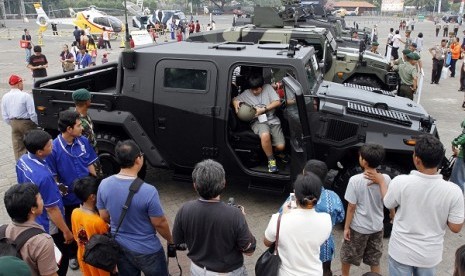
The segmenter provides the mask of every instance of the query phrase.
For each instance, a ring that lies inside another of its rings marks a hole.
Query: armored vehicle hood
[[[357,88],[361,86],[350,84],[341,84],[324,81],[320,86],[317,92],[318,97],[326,100],[323,101],[347,107],[349,102],[373,107],[378,106],[385,107],[389,110],[405,113],[412,119],[418,119],[428,117],[428,114],[422,106],[407,98],[396,96],[391,92],[379,90],[369,91],[373,88],[363,87],[363,89]]]
[[[386,60],[382,55],[373,53],[369,51],[365,51],[364,54],[364,58],[369,58],[367,59],[375,60],[378,62],[382,63],[389,64]],[[342,53],[353,56],[353,57],[358,59],[359,55],[359,50],[354,48],[344,47],[338,47],[337,51],[340,53]]]

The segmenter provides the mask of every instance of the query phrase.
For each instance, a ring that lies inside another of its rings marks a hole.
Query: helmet
[[[237,115],[240,120],[248,122],[255,118],[256,111],[255,107],[254,107],[244,102],[240,104],[239,109]]]

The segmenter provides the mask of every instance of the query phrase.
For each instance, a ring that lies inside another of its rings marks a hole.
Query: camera
[[[176,257],[176,251],[183,251],[187,250],[187,245],[184,243],[180,244],[168,244],[167,249],[167,256],[170,257]]]
[[[228,201],[228,205],[233,206],[231,207],[235,207],[241,209],[244,207],[240,205],[238,205],[235,203],[235,199],[232,197],[230,197]]]

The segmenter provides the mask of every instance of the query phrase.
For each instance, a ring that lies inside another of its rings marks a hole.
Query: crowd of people
[[[18,184],[10,187],[4,196],[5,208],[12,221],[5,229],[5,237],[15,242],[27,229],[39,229],[18,249],[23,262],[13,256],[0,257],[0,266],[19,275],[66,275],[68,267],[79,268],[84,275],[108,275],[117,272],[121,275],[168,275],[165,251],[157,233],[165,240],[172,257],[177,244],[185,244],[191,261],[190,274],[196,276],[223,273],[230,275],[247,275],[243,257],[254,254],[257,242],[248,225],[245,209],[229,205],[220,200],[226,186],[226,174],[221,164],[211,159],[197,163],[192,173],[193,188],[200,198],[184,203],[178,211],[171,230],[156,188],[145,181],[135,194],[124,221],[118,225],[132,183],[137,179],[144,162],[144,154],[133,140],[119,141],[114,150],[121,169],[118,173],[102,179],[93,122],[87,111],[91,103],[91,94],[85,89],[77,89],[72,96],[76,109],[59,112],[58,121],[59,135],[54,139],[46,132],[37,128],[37,119],[31,95],[23,91],[23,79],[13,74],[9,79],[11,89],[2,100],[2,118],[11,126]],[[281,260],[279,275],[332,275],[336,241],[332,235],[332,227],[345,219],[342,247],[339,258],[344,276],[349,275],[351,266],[359,266],[362,262],[370,266],[371,275],[380,275],[380,262],[387,261],[390,275],[435,275],[437,265],[441,262],[446,228],[456,233],[461,231],[464,220],[464,200],[465,166],[463,162],[463,147],[465,143],[465,120],[462,134],[452,141],[453,152],[459,157],[452,171],[451,182],[443,180],[438,171],[444,157],[444,147],[438,139],[430,135],[418,136],[412,159],[416,169],[409,174],[391,178],[375,169],[384,162],[385,151],[381,145],[365,144],[359,149],[358,160],[363,172],[350,178],[344,197],[348,205],[346,213],[338,195],[329,189],[326,163],[310,159],[293,184],[293,193],[272,216],[264,232],[264,245],[271,248],[279,237],[278,249]],[[392,28],[387,42],[392,48],[392,56],[401,80],[399,95],[413,99],[422,69],[420,54],[424,47],[421,32],[414,41],[410,36],[414,28],[405,31],[405,40]],[[83,261],[84,247],[93,235],[115,232],[118,227],[119,231],[115,238],[121,249],[116,267],[110,272],[93,267]],[[101,46],[83,31],[77,29],[71,49],[65,44],[60,55],[64,72],[89,66],[93,63]],[[455,76],[455,65],[463,49],[456,33],[429,50],[433,57],[432,83],[438,83],[448,54],[451,78]],[[265,140],[264,150],[269,158],[268,169],[272,172],[277,170],[274,153],[265,151],[273,145],[284,146],[279,130],[257,126],[255,131]],[[35,79],[46,76],[47,60],[37,44],[27,61]],[[390,210],[389,220],[393,227],[387,256],[383,256],[384,206]],[[465,273],[465,246],[460,246],[456,254],[455,273]],[[267,94],[270,88],[257,76],[249,94]],[[278,107],[277,99],[271,97],[259,112],[263,114]],[[197,21],[188,24],[188,33],[197,32]],[[240,101],[248,101],[242,93],[233,103],[237,110]],[[102,35],[103,47],[111,47],[109,41]],[[57,259],[54,246],[58,247],[61,257]],[[400,58],[398,49],[405,44]],[[424,219],[425,212],[431,219]]]
[[[399,76],[400,82],[398,88],[398,95],[412,99],[417,92],[420,77],[424,77],[424,72],[422,66],[421,54],[424,49],[427,49],[432,56],[433,63],[430,84],[439,84],[441,79],[451,78],[455,78],[456,74],[457,61],[463,58],[465,51],[465,36],[461,44],[460,39],[457,35],[459,30],[460,24],[454,21],[452,31],[449,31],[449,23],[444,22],[442,26],[439,22],[435,22],[436,38],[440,33],[441,26],[443,30],[441,42],[433,47],[426,48],[423,42],[423,33],[419,32],[415,38],[411,37],[414,30],[414,21],[410,21],[405,25],[402,20],[398,30],[390,29],[386,42],[386,57],[390,52],[391,63],[393,70],[397,71]],[[459,91],[465,91],[465,68],[463,62],[460,70]],[[465,96],[461,107],[465,108]],[[405,38],[402,37],[401,30],[404,31]]]

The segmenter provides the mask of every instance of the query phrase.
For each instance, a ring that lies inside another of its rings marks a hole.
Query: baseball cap
[[[15,85],[23,81],[22,78],[16,75],[11,75],[9,79],[9,85]]]

